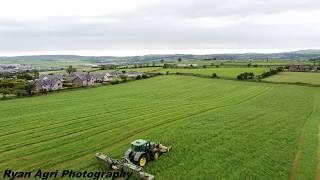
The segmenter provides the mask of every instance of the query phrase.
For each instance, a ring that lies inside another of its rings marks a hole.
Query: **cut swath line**
[[[292,163],[292,166],[289,179],[291,180],[295,180],[296,178],[297,171],[300,158],[302,150],[302,147],[304,143],[304,135],[306,127],[306,125],[309,119],[312,118],[313,112],[314,112],[314,108],[313,108],[308,117],[304,122],[299,139],[297,146],[296,154],[294,159]]]
[[[317,161],[316,174],[315,178],[316,180],[320,180],[320,124],[318,127],[318,141],[317,156],[318,160]]]

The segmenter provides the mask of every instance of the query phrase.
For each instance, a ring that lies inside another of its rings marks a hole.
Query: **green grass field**
[[[320,85],[320,73],[302,72],[282,72],[278,74],[264,79],[265,81],[274,82],[295,83],[305,83],[309,84]]]
[[[119,71],[123,71],[130,72],[128,71],[144,72],[151,72],[163,69],[160,67],[147,67],[145,68],[137,68],[121,69],[115,69]],[[107,69],[109,70],[102,70],[94,71],[91,73],[95,74],[104,73],[111,71],[115,71],[113,70]]]
[[[158,161],[152,162],[147,166],[146,171],[155,175],[157,179],[286,179],[290,178],[303,179],[315,179],[320,150],[318,144],[320,108],[320,93],[318,88],[289,85],[278,85],[263,83],[232,81],[180,76],[162,76],[154,78],[126,83],[118,85],[67,92],[55,93],[43,96],[5,101],[0,102],[0,173],[6,169],[34,171],[40,169],[47,170],[66,169],[103,171],[104,167],[98,164],[94,156],[95,152],[105,152],[117,158],[121,158],[132,140],[140,138],[162,142],[166,145],[172,145],[173,149],[170,153],[163,155]]]
[[[177,69],[161,69],[158,71],[157,72],[165,73],[168,71],[171,73],[177,73],[175,72],[184,73],[191,73],[205,75],[210,75],[210,76],[214,73],[216,73],[219,77],[230,78],[234,78],[234,80],[237,76],[238,75],[244,72],[252,72],[256,75],[259,75],[263,73],[264,72],[270,70],[267,68],[246,68],[240,67],[242,68],[209,68],[191,69],[185,69],[181,68]]]

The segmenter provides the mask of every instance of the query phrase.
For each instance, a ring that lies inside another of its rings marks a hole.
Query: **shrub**
[[[63,83],[63,87],[67,87],[68,88],[73,87],[73,83]]]
[[[26,96],[28,95],[27,91],[23,90],[16,90],[15,94],[19,97]]]
[[[142,78],[139,74],[136,78],[136,80],[140,80]]]
[[[246,73],[242,73],[237,76],[238,81],[239,80],[243,80],[254,79],[254,73],[250,72],[244,72]]]
[[[275,69],[271,69],[268,71],[261,74],[261,79],[268,77],[273,75],[278,74],[278,73],[283,71],[283,67],[278,67]]]
[[[118,84],[121,82],[119,80],[114,80],[109,83],[113,84],[111,85]]]
[[[215,73],[213,73],[212,76],[212,78],[218,78],[218,75]]]
[[[142,74],[142,79],[145,79],[149,77],[148,75],[144,74]]]

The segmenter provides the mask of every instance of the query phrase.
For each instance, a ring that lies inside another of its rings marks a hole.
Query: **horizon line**
[[[265,54],[282,53],[299,51],[306,50],[320,50],[320,48],[296,48],[292,49],[163,49],[127,50],[77,50],[71,51],[73,50],[63,51],[31,51],[9,52],[0,52],[0,57],[10,57],[33,56],[46,56],[44,55],[51,56],[57,55],[74,56],[94,56],[99,57],[103,56],[124,57],[144,56],[153,55],[202,55],[225,54]]]

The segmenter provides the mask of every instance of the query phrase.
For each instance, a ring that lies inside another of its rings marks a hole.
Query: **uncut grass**
[[[267,81],[272,82],[293,83],[305,83],[309,84],[320,85],[320,73],[310,72],[282,72],[278,74],[277,75],[271,76],[263,80]]]
[[[94,159],[95,152],[100,151],[109,153],[114,157],[121,157],[128,146],[129,142],[137,138],[142,138],[161,141],[166,145],[173,145],[173,151],[161,157],[159,161],[153,162],[147,167],[147,171],[155,174],[158,179],[166,179],[173,177],[180,179],[193,178],[223,178],[236,179],[240,177],[264,178],[275,177],[283,180],[289,176],[292,161],[295,155],[295,146],[299,138],[299,133],[306,116],[313,105],[309,103],[315,93],[315,89],[306,87],[263,85],[252,83],[245,83],[187,77],[164,76],[115,86],[91,89],[77,92],[62,93],[39,97],[4,102],[0,107],[1,111],[18,109],[22,111],[26,110],[26,118],[22,114],[8,113],[5,118],[0,118],[1,122],[8,123],[9,117],[16,118],[8,128],[12,132],[22,124],[26,125],[25,129],[31,129],[19,135],[29,137],[27,138],[6,135],[5,147],[17,146],[13,150],[1,153],[0,169],[9,168],[27,170],[39,169],[43,168],[53,170],[67,168],[82,170],[104,170]],[[39,108],[32,116],[32,105],[37,105],[37,101],[52,104],[57,103],[52,110],[44,103]],[[73,116],[67,116],[68,112],[76,115],[70,126],[65,127],[61,125],[68,122]],[[85,130],[71,135],[66,135],[78,130]],[[32,130],[39,122],[42,126]],[[47,113],[36,116],[42,110]],[[22,146],[31,142],[36,143],[26,146]],[[310,156],[306,154],[306,163]],[[312,165],[308,164],[306,166],[312,169]],[[25,123],[31,120],[35,123]],[[78,123],[75,118],[80,118]]]

